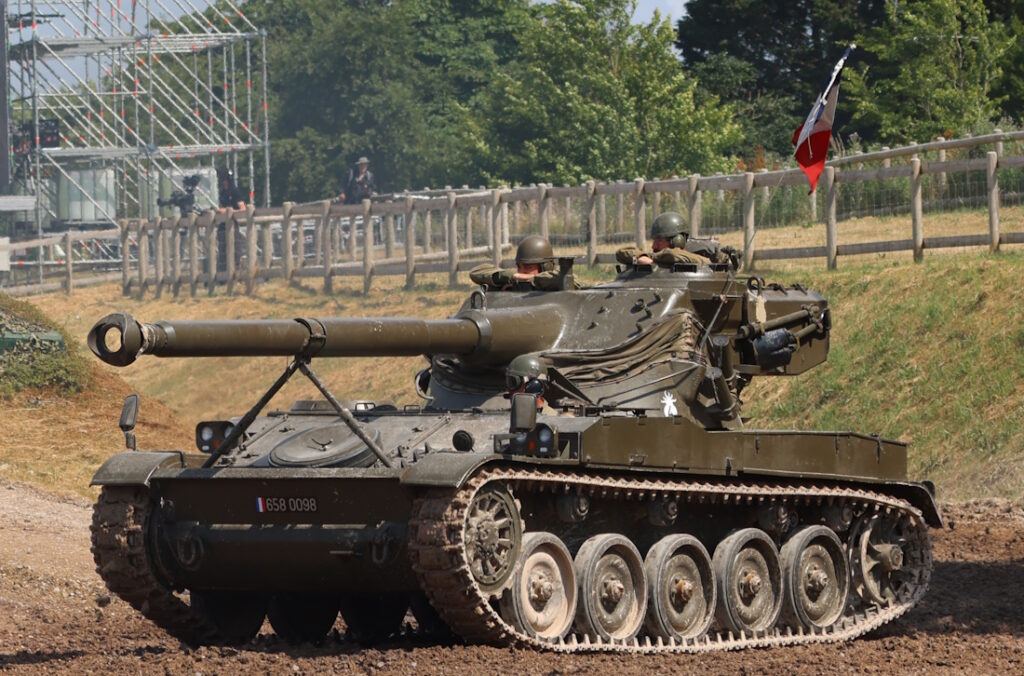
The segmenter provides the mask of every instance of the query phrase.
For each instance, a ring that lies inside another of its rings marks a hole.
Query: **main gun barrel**
[[[556,307],[536,307],[465,312],[455,318],[436,320],[409,318],[314,318],[255,320],[224,320],[139,322],[126,313],[111,314],[98,321],[88,335],[88,345],[94,354],[109,365],[127,366],[143,353],[163,357],[276,356],[340,357],[345,356],[411,356],[427,354],[447,354],[470,355],[483,361],[502,361],[524,353],[547,349],[556,342],[564,326],[564,319]]]

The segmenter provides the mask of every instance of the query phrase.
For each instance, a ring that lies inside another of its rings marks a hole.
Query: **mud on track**
[[[94,571],[88,544],[91,507],[83,501],[59,499],[24,485],[0,485],[0,671],[63,673],[137,672],[178,674],[247,673],[410,673],[421,674],[570,673],[663,674],[694,671],[803,674],[863,672],[890,673],[936,672],[1009,674],[1024,672],[1024,505],[992,500],[945,506],[946,528],[934,532],[936,563],[931,588],[917,608],[899,620],[852,643],[689,656],[625,657],[609,655],[559,655],[475,646],[428,645],[414,639],[399,640],[367,650],[343,639],[344,625],[339,621],[336,634],[322,646],[290,647],[277,640],[267,625],[254,643],[243,648],[204,647],[193,651],[165,635],[107,592]]]

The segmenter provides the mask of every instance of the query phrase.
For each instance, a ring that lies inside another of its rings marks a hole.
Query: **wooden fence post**
[[[333,260],[331,242],[330,236],[323,237],[323,254],[322,263],[324,267],[323,271],[324,275],[323,282],[324,294],[333,294],[332,266]],[[326,236],[330,234],[330,200],[323,200],[320,205],[320,221],[322,229]],[[367,221],[364,220],[364,229],[367,229]],[[364,203],[364,214],[366,211],[366,206]],[[372,223],[369,229],[372,231]]]
[[[181,228],[184,221],[187,225],[188,217],[183,215],[174,220],[171,234],[172,272],[171,287],[173,296],[177,297],[180,291],[182,267],[181,244]]]
[[[282,243],[281,252],[285,282],[290,284],[293,273],[293,238],[291,218],[295,203],[291,201],[283,203],[283,210],[281,228]]]
[[[405,209],[404,213],[405,229],[404,227],[406,266],[406,276],[405,289],[413,289],[415,285],[415,254],[417,214],[414,208],[414,199],[410,196],[406,195],[404,199],[404,205]]]
[[[596,182],[593,180],[587,180],[586,185],[587,193],[584,212],[587,223],[587,233],[588,237],[587,252],[588,265],[593,267],[596,263],[598,238],[597,210],[596,205]]]
[[[827,165],[824,169],[825,187],[827,204],[826,233],[826,247],[827,269],[832,270],[837,268],[837,184],[835,167]]]
[[[326,223],[322,220],[319,220],[315,226],[314,233],[314,265],[321,265],[324,263],[323,252],[325,233],[325,227]]]
[[[253,204],[247,204],[246,210],[246,295],[251,295],[254,289],[256,272],[258,267],[257,254],[257,246],[254,216],[255,208]]]
[[[501,195],[501,189],[493,189],[491,192],[491,200],[488,206],[487,212],[490,216],[489,229],[491,233],[492,263],[497,267],[501,266],[502,252],[501,221],[501,212],[499,208]]]
[[[678,213],[682,213],[681,191],[677,190],[672,193],[673,197],[673,210]],[[674,180],[678,180],[679,176],[674,174],[671,178]]]
[[[261,267],[265,274],[272,268],[273,260],[274,246],[271,223],[265,222],[259,225],[262,245]]]
[[[501,201],[499,204],[500,231],[501,231],[500,245],[503,247],[510,243],[509,203],[505,201]],[[507,194],[508,190],[507,186],[502,189],[502,192]]]
[[[446,225],[448,252],[448,259],[449,287],[456,287],[458,283],[458,267],[459,259],[457,225],[456,196],[453,190],[447,193]]]
[[[64,236],[65,260],[65,278],[64,283],[66,295],[71,295],[73,288],[73,256],[71,232],[69,229]]]
[[[140,219],[137,238],[138,274],[138,285],[137,298],[141,300],[144,296],[147,285],[149,246],[147,230],[149,225],[148,221]]]
[[[562,221],[562,230],[563,236],[569,232],[571,208],[571,197],[567,196],[564,199],[564,205]],[[567,188],[571,187],[567,184],[563,184],[563,187]]]
[[[743,214],[744,239],[743,262],[743,269],[747,271],[754,269],[755,235],[755,205],[754,174],[750,172],[744,172]]]
[[[947,174],[945,170],[941,170],[938,175],[938,185],[940,193],[940,197],[944,197],[947,189]],[[940,148],[937,152],[938,162],[946,162],[947,156],[945,148]],[[944,137],[938,136],[936,139],[937,142],[941,142],[945,141]]]
[[[464,246],[468,249],[473,248],[474,244],[473,230],[474,218],[474,207],[470,206],[465,208],[465,227]]]
[[[206,234],[207,266],[207,287],[208,295],[213,295],[215,290],[219,252],[219,246],[217,232],[223,219],[224,214],[219,212],[210,212],[210,219],[207,225]]]
[[[237,246],[236,237],[237,225],[235,221],[235,212],[232,208],[228,208],[225,213],[224,226],[226,255],[225,256],[227,284],[226,292],[229,296],[233,294],[235,280],[237,272],[237,268],[236,264],[237,256],[236,248]]]
[[[602,193],[597,195],[597,233],[599,240],[605,236],[608,231],[607,216],[607,204],[606,195]]]
[[[196,293],[197,283],[200,270],[199,263],[198,228],[197,226],[198,214],[192,213],[187,217],[189,262],[189,291],[190,297],[194,297]]]
[[[384,217],[385,254],[385,258],[391,259],[394,255],[395,230],[393,213],[390,210]],[[395,202],[393,201],[388,205],[390,206]]]
[[[634,207],[635,237],[637,246],[642,250],[646,250],[646,205],[643,191],[645,179],[638,177],[634,179]]]
[[[920,263],[923,259],[923,214],[922,201],[921,162],[919,157],[915,156],[910,161],[912,174],[911,175],[912,234],[913,242],[913,260]]]
[[[700,232],[702,215],[702,194],[699,188],[699,174],[693,174],[688,177],[687,187],[688,195],[688,205],[690,229],[690,235],[694,237],[698,237]]]
[[[990,237],[990,251],[994,253],[999,251],[1000,241],[1000,221],[999,217],[1000,199],[997,167],[998,168],[999,155],[997,151],[990,151],[986,153],[987,163],[986,171],[988,203],[988,218]]]
[[[624,197],[624,193],[620,192],[616,196],[616,232],[620,233],[624,232],[625,228]],[[624,183],[624,181],[620,179],[617,183]]]
[[[128,219],[120,219],[119,224],[121,229],[120,236],[120,248],[122,259],[122,295],[128,295],[130,288],[130,251],[129,242],[130,238],[129,223]]]
[[[428,255],[432,250],[432,213],[428,208],[423,215],[423,229],[424,233],[423,238],[423,252]]]
[[[538,184],[538,202],[540,235],[549,239],[550,231],[550,222],[551,198],[548,196],[547,187],[544,183]]]
[[[163,283],[165,271],[164,258],[165,241],[164,234],[164,226],[167,219],[163,218],[157,218],[154,222],[155,266],[155,298],[160,298],[162,295]]]
[[[363,228],[364,232],[363,243],[363,276],[364,286],[363,291],[364,295],[368,295],[371,288],[373,265],[374,231],[371,212],[372,208],[372,202],[368,199],[362,200],[363,212]],[[330,280],[328,275],[325,279],[325,289]],[[356,236],[353,230],[352,237]]]
[[[522,228],[521,215],[521,200],[517,200],[513,203],[512,210],[512,216],[511,233],[517,236],[521,233]]]

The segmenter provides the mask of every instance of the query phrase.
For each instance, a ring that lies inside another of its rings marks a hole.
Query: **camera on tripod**
[[[183,180],[183,189],[174,189],[168,198],[158,198],[157,203],[159,207],[177,207],[183,215],[195,212],[198,213],[195,204],[196,202],[195,191],[203,177],[199,173],[186,176]]]

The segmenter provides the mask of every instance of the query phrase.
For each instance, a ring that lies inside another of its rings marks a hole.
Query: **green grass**
[[[81,391],[89,384],[89,372],[79,344],[62,327],[57,325],[34,306],[26,302],[18,301],[0,292],[0,312],[11,315],[48,330],[57,331],[62,335],[66,349],[39,350],[17,349],[0,354],[0,398],[8,398],[22,390],[42,389],[62,394],[69,394]]]
[[[1019,423],[1024,413],[1024,293],[1024,255],[1015,252],[993,255],[975,253],[930,257],[924,264],[872,262],[853,263],[836,272],[807,271],[782,275],[784,281],[800,281],[820,291],[829,299],[834,321],[829,362],[806,375],[779,383],[779,379],[760,379],[744,393],[745,411],[759,427],[787,427],[817,429],[852,429],[910,442],[911,476],[936,480],[947,497],[963,498],[981,495],[1024,497],[1024,434]]]

